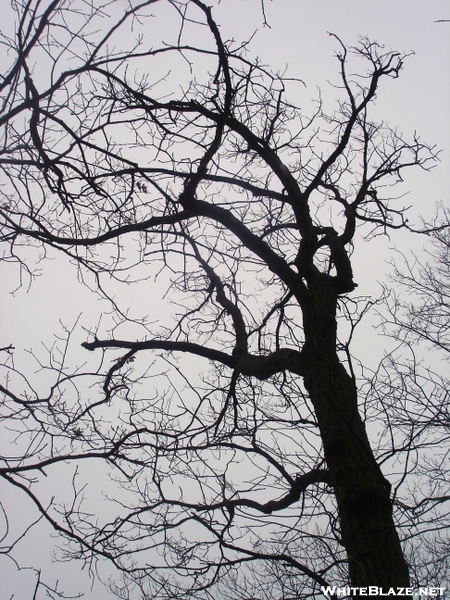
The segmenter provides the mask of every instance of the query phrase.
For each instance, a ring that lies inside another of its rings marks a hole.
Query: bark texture
[[[342,543],[347,551],[351,585],[355,587],[377,586],[384,588],[409,587],[409,575],[398,535],[393,521],[390,483],[385,479],[373,454],[358,408],[356,384],[338,358],[336,343],[336,319],[337,297],[325,282],[317,289],[310,290],[302,301],[302,307],[306,340],[303,351],[305,363],[304,382],[315,408],[322,439],[325,457],[330,473],[330,480],[335,492],[339,515]]]

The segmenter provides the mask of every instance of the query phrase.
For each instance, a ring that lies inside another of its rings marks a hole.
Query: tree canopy
[[[397,188],[410,168],[431,169],[438,153],[413,133],[409,138],[370,114],[383,83],[399,78],[406,56],[365,38],[350,47],[335,35],[339,104],[328,112],[319,96],[314,113],[306,115],[287,91],[302,82],[274,72],[249,54],[248,44],[224,39],[211,7],[199,0],[149,0],[128,6],[54,0],[48,3],[15,1],[18,27],[14,38],[4,37],[9,61],[2,77],[0,213],[4,260],[15,261],[24,274],[31,273],[36,252],[44,260],[61,255],[77,268],[78,279],[109,303],[108,314],[88,327],[74,365],[71,354],[77,329],[67,326],[45,359],[37,355],[40,371],[36,380],[14,362],[14,348],[5,343],[2,418],[10,445],[3,451],[0,476],[29,497],[43,517],[65,538],[64,557],[77,558],[93,568],[97,561],[110,561],[122,578],[111,585],[122,598],[301,598],[320,594],[323,586],[403,588],[443,582],[448,492],[445,476],[446,450],[431,463],[429,447],[448,444],[447,379],[441,375],[418,376],[417,365],[387,356],[377,372],[369,374],[354,357],[350,345],[354,330],[371,303],[358,295],[352,267],[352,251],[362,238],[412,228]],[[423,294],[420,311],[409,310],[410,331],[448,349],[447,324]],[[435,299],[434,276],[447,299],[435,301],[442,307],[448,300],[448,261],[443,272],[422,271],[424,286]],[[400,315],[405,308],[400,300],[391,306],[398,339],[411,341]],[[447,241],[447,229],[438,224],[430,230]],[[146,308],[147,318],[132,309],[136,303]],[[58,491],[58,478],[71,484]]]

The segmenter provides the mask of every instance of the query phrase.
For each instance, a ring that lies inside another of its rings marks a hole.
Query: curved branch
[[[225,508],[231,512],[240,507],[245,507],[252,508],[266,514],[271,514],[289,507],[299,501],[302,495],[306,490],[308,486],[319,483],[325,483],[331,486],[331,479],[328,470],[318,469],[314,469],[309,472],[297,477],[293,482],[292,486],[288,493],[279,500],[272,500],[262,504],[256,501],[248,499],[225,500],[220,503],[199,507],[195,510],[201,511],[212,510],[220,508]]]
[[[285,348],[277,350],[266,356],[257,356],[249,354],[236,354],[232,356],[221,351],[191,342],[182,342],[163,340],[130,341],[113,339],[109,340],[100,340],[96,339],[92,342],[83,342],[81,346],[90,351],[101,348],[123,348],[136,352],[140,350],[163,350],[171,352],[183,352],[202,357],[226,366],[239,372],[244,375],[255,377],[260,380],[265,380],[277,373],[287,370],[298,375],[303,375],[305,368],[302,352]]]

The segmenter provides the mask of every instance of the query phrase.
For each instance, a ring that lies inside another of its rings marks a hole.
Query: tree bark
[[[337,323],[336,319],[337,295],[325,279],[320,278],[300,302],[303,313],[305,337],[303,356],[305,363],[305,384],[316,412],[326,459],[337,502],[342,545],[346,548],[349,564],[349,574],[351,585],[355,587],[376,586],[386,588],[409,588],[409,574],[393,519],[389,483],[384,477],[371,450],[366,431],[358,410],[356,384],[339,359],[337,352],[336,335]]]

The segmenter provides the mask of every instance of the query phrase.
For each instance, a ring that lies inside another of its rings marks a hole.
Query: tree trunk
[[[337,295],[322,279],[315,290],[310,288],[307,298],[301,301],[304,322],[305,338],[304,356],[306,363],[305,385],[315,409],[324,448],[324,452],[337,502],[342,544],[346,549],[348,557],[350,582],[353,587],[376,586],[386,588],[409,587],[409,574],[392,516],[392,506],[390,498],[390,484],[383,476],[370,447],[366,431],[357,407],[357,392],[355,383],[339,360],[336,347],[336,317]]]

